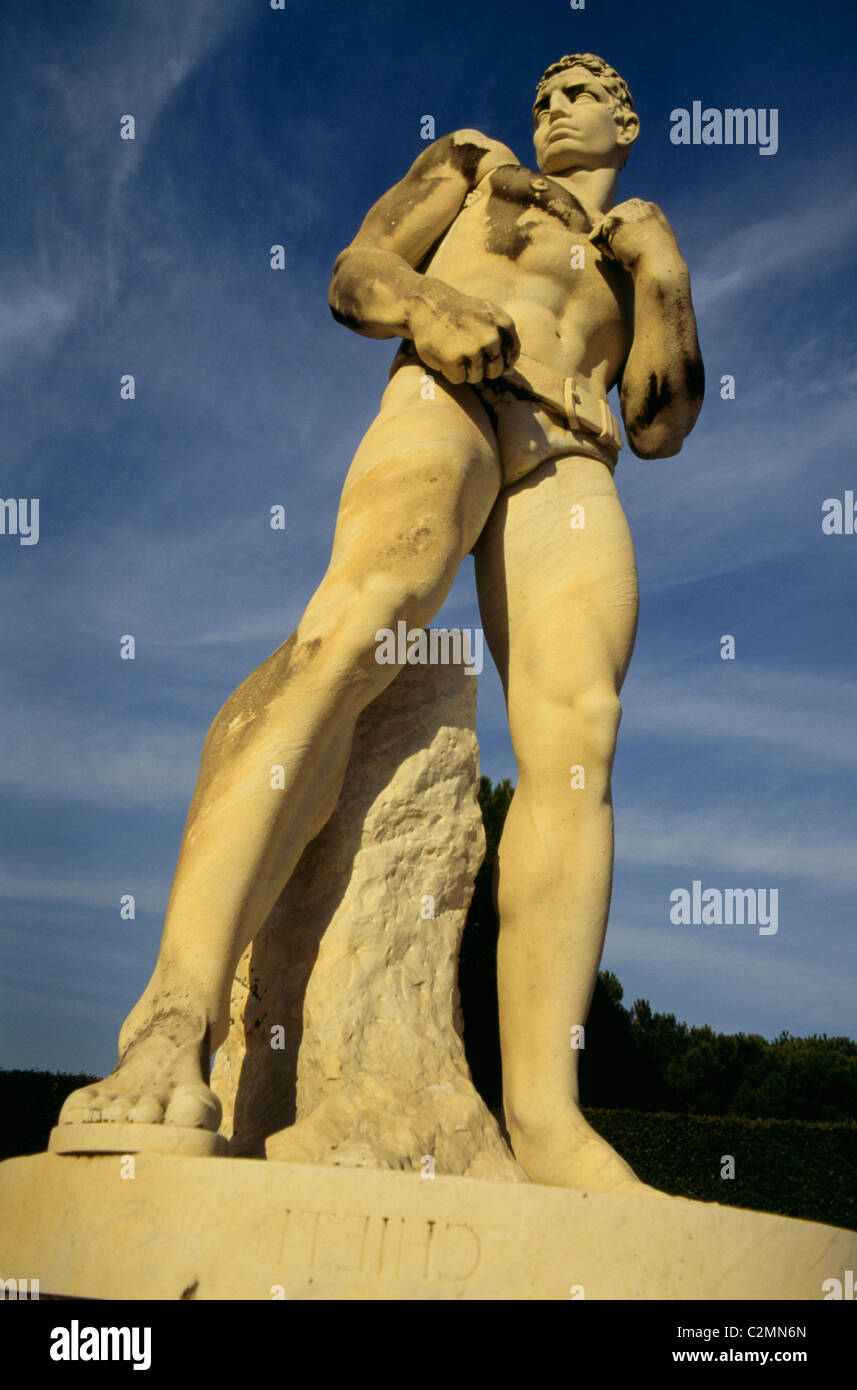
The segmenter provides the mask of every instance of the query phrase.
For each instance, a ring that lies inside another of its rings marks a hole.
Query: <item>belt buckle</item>
[[[584,430],[593,433],[599,441],[617,451],[621,451],[623,444],[617,422],[606,400],[602,397],[597,398],[600,422],[600,428],[591,413],[591,407],[596,398],[589,393],[579,390],[575,377],[568,377],[563,379],[563,403],[570,427],[576,431]],[[584,394],[588,397],[590,404],[590,412],[585,411]]]

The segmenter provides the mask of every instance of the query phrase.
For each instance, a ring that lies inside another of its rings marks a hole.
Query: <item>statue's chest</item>
[[[510,166],[494,170],[471,197],[478,206],[483,225],[484,247],[489,252],[537,269],[535,262],[547,261],[545,268],[570,254],[574,238],[585,238],[590,228],[589,218],[580,203],[559,185],[543,176],[521,167]]]

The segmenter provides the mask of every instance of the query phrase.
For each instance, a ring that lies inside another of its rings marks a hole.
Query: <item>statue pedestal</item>
[[[134,1157],[35,1155],[0,1164],[0,1276],[39,1280],[40,1293],[103,1299],[228,1300],[456,1299],[820,1300],[823,1281],[857,1267],[857,1234],[832,1227],[678,1198],[632,1197],[495,1180],[441,1176],[429,1181],[410,1173],[243,1159],[182,1157],[143,1153]]]

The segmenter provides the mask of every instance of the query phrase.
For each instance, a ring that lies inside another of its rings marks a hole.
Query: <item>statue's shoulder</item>
[[[453,168],[464,177],[469,187],[473,188],[494,169],[502,166],[519,165],[517,157],[511,149],[503,143],[475,129],[466,128],[451,132],[439,138],[420,155],[415,166],[423,174],[440,165]]]

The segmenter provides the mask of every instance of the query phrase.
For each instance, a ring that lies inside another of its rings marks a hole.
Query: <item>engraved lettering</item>
[[[481,1257],[481,1244],[479,1236],[470,1226],[460,1223],[446,1223],[438,1242],[442,1252],[442,1261],[437,1272],[437,1278],[448,1281],[460,1281],[471,1277],[478,1268]]]

